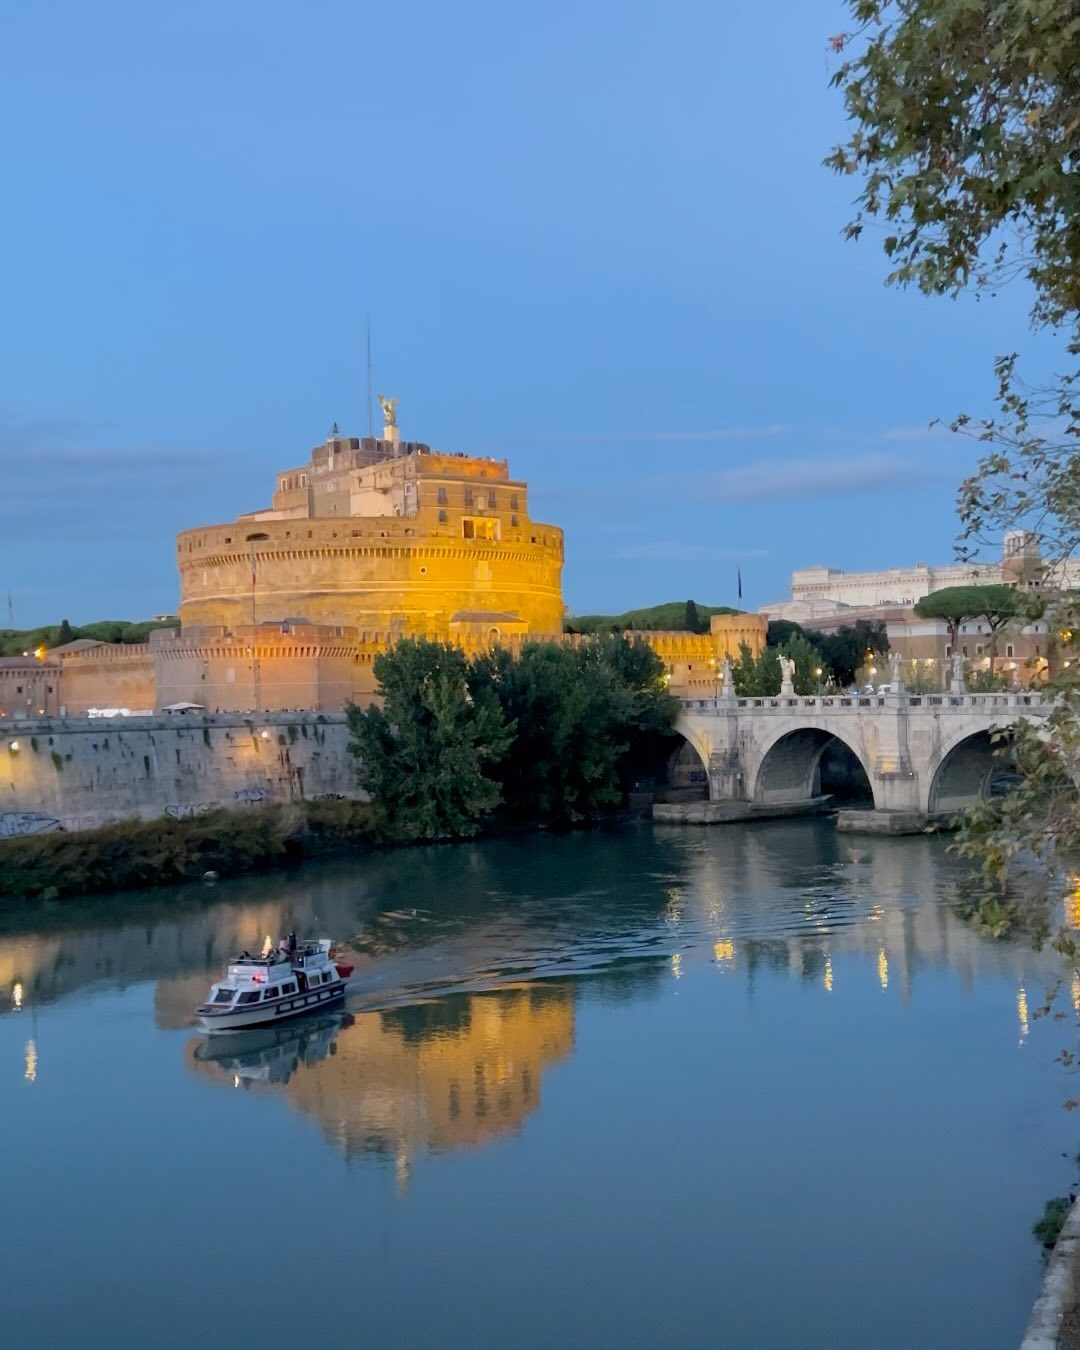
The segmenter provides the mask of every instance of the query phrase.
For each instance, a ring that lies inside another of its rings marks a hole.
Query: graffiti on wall
[[[215,808],[216,803],[206,802],[187,802],[166,805],[165,814],[176,820],[182,820],[189,819],[206,814]]]
[[[234,796],[237,801],[252,804],[261,802],[266,798],[268,794],[266,789],[258,787],[247,787],[235,791]]]
[[[61,831],[63,827],[58,819],[38,812],[8,812],[0,814],[0,837],[13,837]]]

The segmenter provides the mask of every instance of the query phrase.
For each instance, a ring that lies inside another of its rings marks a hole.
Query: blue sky
[[[856,187],[820,167],[844,126],[839,95],[828,87],[827,37],[846,25],[838,3],[554,0],[535,6],[427,0],[161,4],[45,0],[8,9],[0,53],[0,122],[5,180],[0,322],[0,591],[11,590],[17,624],[147,615],[176,608],[173,535],[267,503],[276,469],[303,461],[335,420],[355,435],[366,431],[365,316],[371,317],[378,389],[399,396],[402,434],[448,449],[504,454],[531,486],[532,514],[567,530],[566,600],[576,612],[610,611],[676,598],[731,604],[740,566],[748,608],[786,595],[791,569],[816,562],[852,569],[949,559],[955,534],[954,491],[976,456],[972,445],[927,428],[933,418],[989,410],[994,354],[1033,346],[1022,288],[985,302],[936,300],[884,288],[886,264],[872,228],[857,246],[840,239]]]

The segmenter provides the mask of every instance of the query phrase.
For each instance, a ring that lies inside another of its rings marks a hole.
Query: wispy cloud
[[[888,443],[906,443],[945,439],[953,435],[946,423],[937,420],[924,425],[900,426],[890,428],[875,435],[873,440]]]
[[[922,490],[932,481],[952,480],[955,475],[948,467],[913,463],[909,458],[894,454],[869,452],[839,457],[830,456],[771,459],[701,473],[668,475],[661,482],[695,494],[699,500],[722,502],[807,499],[872,493]]]
[[[742,549],[677,541],[655,541],[628,546],[619,550],[615,556],[621,559],[663,561],[722,560],[736,560],[768,557],[768,551],[760,548]]]
[[[499,439],[498,444],[506,447],[534,445],[647,444],[659,446],[667,444],[710,444],[774,438],[789,432],[792,428],[779,424],[771,424],[766,426],[706,429],[701,430],[627,431],[560,432],[544,435],[510,436]]]

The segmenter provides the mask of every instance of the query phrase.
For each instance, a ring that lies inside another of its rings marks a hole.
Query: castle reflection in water
[[[292,1107],[317,1121],[328,1139],[348,1156],[365,1151],[395,1156],[402,1167],[417,1154],[485,1143],[514,1132],[539,1105],[543,1072],[573,1052],[574,1010],[570,985],[540,985],[468,995],[451,995],[440,1001],[334,1020],[315,1027],[265,1033],[265,1038],[197,1037],[187,1043],[188,1066],[229,1086],[282,1091]]]
[[[852,845],[823,828],[801,825],[707,831],[646,829],[607,835],[410,851],[220,887],[214,892],[163,892],[65,912],[63,927],[41,932],[39,914],[29,910],[21,932],[12,914],[0,950],[0,1015],[27,1019],[26,1085],[48,1074],[48,1044],[40,1026],[30,1032],[35,1009],[73,994],[154,981],[154,1018],[163,1033],[191,1027],[191,1010],[234,951],[290,929],[355,935],[357,981],[347,1016],[283,1031],[184,1040],[184,1060],[192,1072],[231,1088],[280,1095],[347,1156],[372,1152],[394,1158],[401,1178],[421,1153],[481,1145],[515,1133],[540,1106],[543,1078],[574,1053],[576,997],[621,998],[709,963],[758,998],[770,978],[799,979],[830,999],[843,997],[846,984],[871,978],[900,1003],[917,1002],[920,970],[948,970],[967,989],[981,976],[995,977],[1014,1004],[1018,1037],[1030,1032],[1027,992],[1059,972],[1053,955],[979,937],[942,902],[954,874],[938,840],[869,839]],[[425,895],[442,897],[423,909],[407,903]],[[1073,982],[1072,999],[1080,1011],[1080,982]]]

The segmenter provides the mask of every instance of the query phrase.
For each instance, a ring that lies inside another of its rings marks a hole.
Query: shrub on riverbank
[[[129,820],[94,830],[43,834],[0,841],[0,899],[54,899],[196,879],[213,870],[225,878],[340,849],[371,839],[377,830],[376,814],[370,804],[353,801],[319,801],[232,810],[216,810],[188,820],[159,819],[148,821]]]

